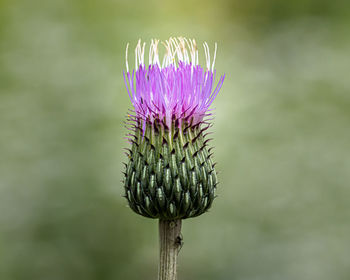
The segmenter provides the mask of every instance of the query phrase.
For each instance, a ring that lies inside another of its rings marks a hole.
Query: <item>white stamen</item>
[[[165,53],[162,60],[161,65],[160,62],[158,48],[160,41],[156,39],[152,39],[149,47],[148,60],[148,65],[157,65],[161,68],[165,68],[171,65],[175,65],[180,61],[186,64],[191,64],[191,75],[195,66],[199,64],[199,58],[197,44],[195,39],[188,39],[184,37],[170,37],[169,39],[161,42],[165,49]],[[137,69],[141,66],[145,67],[145,53],[146,43],[141,41],[141,39],[139,39],[135,49],[135,69]],[[216,58],[217,47],[217,43],[215,43],[215,47],[212,65],[211,62],[210,51],[207,42],[203,43],[205,58],[205,62],[207,71],[214,71],[215,62]],[[129,42],[126,47],[126,69],[129,73],[128,56],[128,52]]]
[[[210,70],[211,62],[210,64],[211,61],[210,52],[208,44],[206,43],[207,48],[208,60],[208,68],[207,66],[208,70]]]
[[[144,55],[146,43],[144,41],[142,49],[140,56],[141,54],[141,61],[143,67],[144,65]]]
[[[172,64],[174,61],[174,56],[172,50],[172,46],[170,41],[166,40],[167,48],[166,61],[167,61],[166,65],[168,66]]]
[[[181,51],[180,44],[177,39],[178,38],[170,38],[172,44],[170,45],[174,48],[173,51],[174,55],[173,60],[174,65],[175,63],[175,55],[177,56],[178,60],[179,61],[183,61],[183,56]]]
[[[203,44],[205,55],[205,60],[207,63],[207,52],[205,44]]]
[[[129,43],[127,43],[126,48],[126,72],[129,73],[128,58],[128,51]]]
[[[195,49],[193,43],[191,39],[188,40],[185,38],[186,41],[190,50],[191,59],[192,65],[192,69],[193,67],[194,66],[196,61],[195,60]]]
[[[139,38],[138,43],[135,49],[135,70],[138,69],[139,64],[138,63],[138,54],[139,50],[138,52],[141,42],[141,38],[140,40]]]
[[[141,43],[141,39],[139,40],[138,49],[138,53],[137,51],[138,59],[138,67],[141,66],[142,66],[142,59],[143,61],[142,56],[142,52]]]
[[[213,60],[212,67],[212,71],[211,69],[212,73],[214,71],[214,67],[216,58],[217,48],[217,44],[215,41],[215,47]]]
[[[205,53],[206,59],[206,63],[208,71],[210,68],[210,58],[209,47],[207,43],[205,42],[204,41],[203,45]]]
[[[184,62],[189,64],[189,59],[188,52],[186,48],[186,42],[183,37],[179,37],[178,40],[179,38],[180,53],[181,51],[182,57]]]
[[[172,38],[170,42],[171,50],[172,57],[171,58],[171,64],[175,65],[176,63],[176,56],[179,61],[178,54],[178,52],[177,54],[179,48],[178,43],[176,39],[177,38]]]
[[[162,63],[162,68],[165,68],[167,65],[167,61],[166,61],[168,56],[167,53],[168,53],[168,49],[167,45],[163,42],[161,42],[164,47],[165,47],[166,51],[165,55],[164,55]]]
[[[152,63],[153,48],[153,40],[152,38],[149,50],[149,65],[153,64]]]
[[[153,64],[157,64],[160,68],[159,56],[158,51],[158,46],[159,40],[155,40],[153,46]]]

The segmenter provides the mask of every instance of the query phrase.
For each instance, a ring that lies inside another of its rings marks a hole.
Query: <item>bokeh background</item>
[[[242,280],[350,280],[350,78],[350,1],[302,0],[287,1],[273,0],[162,1],[92,0],[0,0],[0,280],[64,280],[156,279],[158,255],[157,222],[137,216],[126,206],[121,183],[122,163],[126,158],[121,148],[129,146],[124,139],[123,121],[130,104],[122,78],[125,45],[129,41],[134,47],[139,37],[145,40],[181,35],[196,38],[198,42],[207,41],[211,47],[218,41],[217,71],[227,75],[223,88],[213,105],[216,109],[213,144],[220,182],[217,198],[210,212],[200,217],[183,221],[184,244],[179,259],[179,280],[233,279]]]

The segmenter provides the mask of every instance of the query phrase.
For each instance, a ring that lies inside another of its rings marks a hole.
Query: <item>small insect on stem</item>
[[[184,245],[182,233],[179,233],[181,234],[177,236],[175,240],[175,244],[177,248],[178,246],[178,253],[179,253],[183,246]]]

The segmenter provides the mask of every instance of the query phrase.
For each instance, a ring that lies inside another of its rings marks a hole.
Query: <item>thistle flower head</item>
[[[159,45],[159,40],[152,40],[149,49],[149,65],[145,66],[145,48],[146,44],[139,41],[135,50],[135,69],[130,74],[128,63],[128,46],[126,53],[126,68],[127,72],[124,76],[126,87],[135,110],[135,117],[144,121],[148,121],[152,123],[158,120],[169,127],[171,126],[173,120],[177,120],[176,125],[180,127],[184,121],[191,121],[193,126],[199,123],[209,114],[208,110],[219,91],[223,83],[225,76],[221,76],[216,86],[214,87],[216,72],[214,68],[217,46],[216,44],[212,63],[208,45],[207,43],[203,43],[206,63],[206,67],[202,67],[198,62],[199,61],[197,45],[195,40],[180,37],[178,38],[171,38],[161,43],[166,51],[161,64],[160,62],[158,49]],[[143,130],[146,128],[144,122]]]
[[[146,44],[139,41],[135,50],[135,69],[130,72],[128,62],[128,45],[126,51],[126,72],[124,76],[126,87],[134,109],[128,116],[127,128],[132,132],[127,136],[132,146],[128,151],[129,161],[126,165],[124,185],[125,189],[125,195],[131,208],[137,213],[147,217],[165,219],[178,219],[198,216],[209,209],[215,196],[217,181],[216,173],[205,132],[211,126],[206,117],[211,116],[210,106],[220,90],[226,75],[221,76],[215,86],[216,72],[214,68],[217,47],[216,43],[212,62],[207,42],[203,44],[206,63],[205,67],[200,66],[197,45],[195,40],[180,38],[170,38],[161,44],[165,51],[161,64],[159,56],[160,40],[152,40],[149,49],[148,59],[149,65],[145,66],[145,50]]]

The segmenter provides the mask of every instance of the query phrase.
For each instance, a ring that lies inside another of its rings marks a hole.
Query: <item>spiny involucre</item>
[[[149,49],[149,66],[144,65],[145,45],[139,41],[135,50],[135,69],[130,72],[127,60],[128,54],[128,45],[126,51],[126,74],[124,78],[127,90],[134,108],[128,115],[127,127],[130,132],[127,136],[132,147],[128,151],[128,162],[125,166],[124,178],[125,195],[132,210],[141,215],[148,217],[169,220],[190,218],[200,215],[209,209],[215,197],[215,192],[217,184],[217,177],[210,148],[208,148],[207,130],[211,125],[210,120],[211,113],[210,106],[220,90],[226,75],[221,76],[216,86],[214,85],[216,73],[214,67],[216,52],[216,43],[212,65],[207,43],[203,43],[206,61],[206,70],[198,62],[198,50],[195,40],[180,38],[170,38],[161,44],[165,47],[165,54],[161,64],[158,52],[159,40],[152,40]]]

